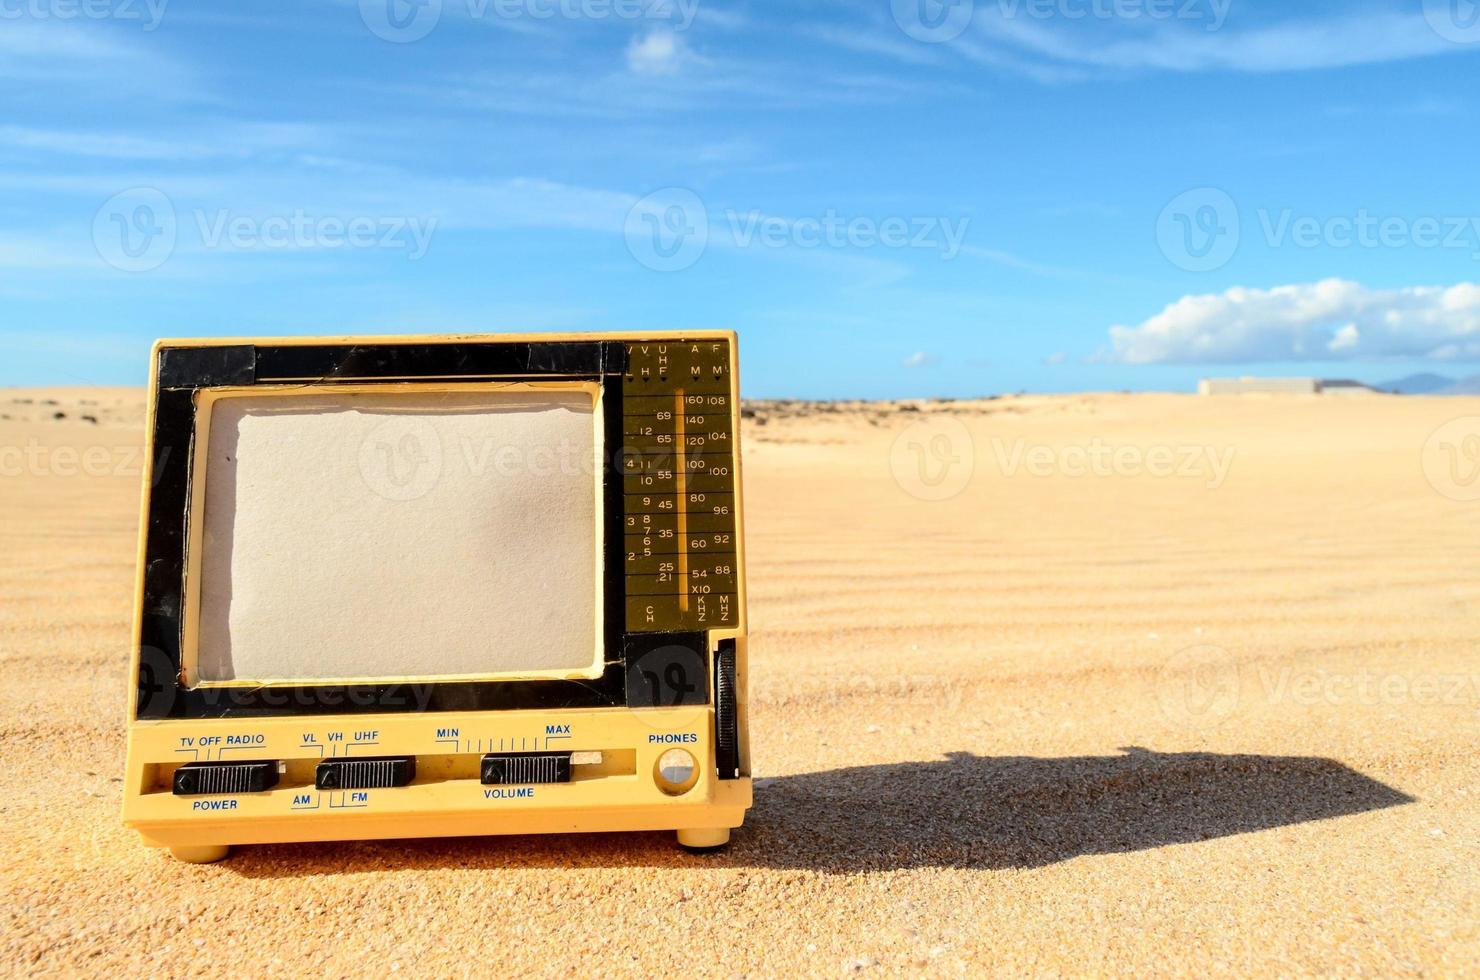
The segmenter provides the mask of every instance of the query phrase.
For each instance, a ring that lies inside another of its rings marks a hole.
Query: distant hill
[[[1372,386],[1380,391],[1406,395],[1459,396],[1469,396],[1480,395],[1480,374],[1461,379],[1455,379],[1432,373],[1420,373],[1400,379]]]
[[[1449,394],[1446,390],[1456,384],[1456,380],[1433,373],[1419,373],[1396,380],[1374,385],[1380,391],[1409,395]]]
[[[1455,382],[1436,393],[1443,395],[1480,395],[1480,375],[1476,375]]]

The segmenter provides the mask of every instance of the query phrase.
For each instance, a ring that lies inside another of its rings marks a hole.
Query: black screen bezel
[[[620,454],[623,442],[622,381],[627,364],[627,346],[620,341],[470,342],[443,343],[371,343],[162,347],[158,352],[152,479],[146,521],[140,655],[135,706],[136,719],[194,719],[373,713],[617,707],[628,705],[623,560],[624,498]],[[187,559],[197,392],[207,388],[290,383],[321,385],[410,382],[468,383],[555,379],[599,382],[604,405],[603,502],[603,673],[596,679],[358,684],[299,686],[185,688],[181,681]]]

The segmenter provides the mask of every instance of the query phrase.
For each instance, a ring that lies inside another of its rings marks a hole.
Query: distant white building
[[[1323,395],[1367,395],[1384,393],[1363,383],[1354,380],[1340,379],[1328,379],[1320,382],[1320,390]]]
[[[1319,380],[1314,378],[1276,378],[1244,376],[1237,378],[1209,378],[1200,380],[1199,391],[1201,395],[1248,394],[1254,393],[1275,394],[1319,394],[1321,389]]]
[[[1376,390],[1357,381],[1338,379],[1325,380],[1314,378],[1279,378],[1244,376],[1236,378],[1206,378],[1199,382],[1199,395],[1270,394],[1303,395],[1326,394],[1336,395],[1375,394]]]

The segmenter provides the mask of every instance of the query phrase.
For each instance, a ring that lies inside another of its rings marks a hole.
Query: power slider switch
[[[223,763],[193,762],[182,765],[173,773],[172,794],[179,796],[234,794],[264,792],[276,786],[279,780],[278,761],[258,761]]]

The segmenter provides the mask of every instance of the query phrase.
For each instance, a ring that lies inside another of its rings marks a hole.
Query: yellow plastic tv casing
[[[154,459],[161,352],[174,348],[541,343],[613,341],[629,344],[719,343],[729,348],[729,440],[734,469],[736,615],[724,627],[707,629],[710,660],[722,641],[734,642],[739,778],[718,778],[714,696],[706,705],[326,714],[292,713],[283,716],[140,719],[134,694],[140,684],[152,473],[143,480],[139,555],[130,675],[123,819],[149,846],[167,848],[181,861],[218,861],[236,844],[509,834],[674,830],[681,845],[698,849],[724,845],[752,803],[747,715],[747,636],[736,335],[727,331],[678,332],[261,338],[158,341],[152,355],[145,458]],[[570,782],[519,786],[482,785],[478,763],[484,753],[554,750],[601,754],[599,762],[574,766]],[[277,760],[278,783],[267,791],[179,797],[171,792],[172,775],[184,763]],[[313,770],[323,759],[415,755],[417,772],[410,785],[358,790],[316,790]],[[679,792],[658,777],[658,759],[677,745],[699,760],[697,779]],[[414,679],[405,685],[407,697],[417,698],[426,688]]]

